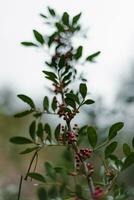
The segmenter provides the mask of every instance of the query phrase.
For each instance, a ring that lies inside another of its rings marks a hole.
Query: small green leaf
[[[99,51],[91,55],[86,58],[87,61],[94,62],[94,59],[102,52]]]
[[[96,102],[91,99],[87,99],[83,104],[87,104],[87,105],[95,103]]]
[[[55,9],[51,9],[53,8],[48,7],[48,10],[51,15],[51,16],[55,16],[56,14],[54,10]]]
[[[124,143],[123,146],[123,152],[127,157],[131,152],[130,146],[126,143]]]
[[[43,71],[43,73],[50,77],[57,79],[57,75],[56,77],[55,73],[48,71]]]
[[[91,127],[88,127],[87,130],[88,138],[90,145],[94,148],[96,146],[97,142],[97,134],[95,128]]]
[[[64,86],[65,84],[65,83],[68,79],[70,81],[72,74],[72,72],[69,72],[68,74],[64,76],[62,82],[63,80]]]
[[[48,71],[43,71],[43,72],[46,76],[45,77],[53,82],[57,84],[58,83],[57,79],[57,75],[56,77],[55,73]]]
[[[77,23],[81,16],[81,13],[79,13],[79,14],[73,17],[72,25],[73,23],[73,25]]]
[[[28,148],[21,152],[19,153],[22,154],[27,154],[32,152],[38,149],[40,147],[31,147],[33,148]]]
[[[55,24],[57,29],[58,29],[59,32],[64,32],[64,27],[59,23],[57,23]]]
[[[33,47],[38,47],[38,45],[31,42],[21,42],[21,44],[25,46],[30,47],[35,46]]]
[[[77,61],[82,55],[83,47],[81,46],[80,45],[77,49],[76,54],[74,56]]]
[[[43,142],[43,126],[41,122],[38,124],[37,131],[37,135]]]
[[[48,135],[47,138],[49,141],[50,143],[52,139],[51,128],[50,126],[47,122],[44,126],[44,129],[47,135]]]
[[[18,118],[23,117],[32,113],[34,111],[32,110],[25,110],[25,111],[15,114],[14,117]]]
[[[18,136],[10,138],[10,142],[14,143],[15,144],[21,145],[22,144],[29,144],[34,143],[29,139],[24,137]]]
[[[28,173],[28,176],[31,177],[31,178],[36,180],[42,182],[46,183],[46,181],[44,177],[43,175],[42,177],[42,175],[38,173],[32,172],[33,173]]]
[[[67,93],[66,96],[66,97],[71,99],[79,104],[79,99],[77,95],[73,93],[69,92],[71,93]]]
[[[21,94],[20,94],[18,95],[17,95],[21,100],[28,104],[31,108],[35,109],[35,105],[32,99],[29,97],[25,95]]]
[[[118,157],[112,154],[109,156],[109,160],[110,158],[114,163],[115,166],[112,166],[120,171],[122,169],[123,163],[122,161],[118,159]]]
[[[41,13],[40,16],[46,19],[47,19],[47,16]]]
[[[37,41],[42,45],[46,42],[45,41],[43,37],[38,31],[34,30],[33,31],[34,35]]]
[[[48,162],[45,162],[45,169],[47,174],[51,179],[56,180],[56,174],[55,170],[52,165]]]
[[[61,68],[65,66],[65,58],[63,54],[60,58],[58,65],[60,69]]]
[[[55,111],[57,108],[57,101],[56,96],[54,96],[52,102],[51,106],[54,112],[55,112]]]
[[[57,125],[57,126],[54,133],[55,137],[55,138],[58,142],[60,133],[61,124]]]
[[[134,164],[134,152],[131,152],[127,157],[124,162],[123,165],[122,170],[124,170],[129,167],[133,164]]]
[[[108,139],[110,140],[114,138],[117,134],[119,130],[123,128],[124,124],[123,122],[120,122],[113,124],[110,129],[109,132]]]
[[[113,142],[107,146],[105,150],[105,158],[107,158],[114,152],[117,147],[117,142]]]
[[[69,24],[69,16],[67,12],[64,12],[62,18],[63,25],[64,24],[68,26]]]
[[[57,32],[54,33],[50,36],[48,38],[48,46],[50,47],[55,40],[56,35],[57,37]]]
[[[70,106],[75,109],[76,108],[76,104],[74,100],[70,98],[65,98],[65,103],[66,101],[67,106]]]
[[[36,128],[36,121],[33,121],[30,125],[29,129],[29,133],[32,139],[35,140]]]
[[[43,102],[43,106],[44,110],[48,111],[49,107],[49,101],[47,96],[45,96]]]
[[[87,87],[85,83],[81,83],[79,87],[79,91],[82,97],[85,98],[87,94]]]
[[[37,193],[39,200],[47,200],[48,198],[47,192],[45,188],[40,187],[40,189],[39,187]]]

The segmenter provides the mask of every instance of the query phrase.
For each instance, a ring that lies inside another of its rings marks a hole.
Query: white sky
[[[85,27],[90,27],[88,32],[89,38],[84,49],[90,53],[101,50],[102,54],[98,59],[97,65],[90,65],[86,68],[89,74],[89,89],[91,93],[103,95],[106,103],[110,104],[120,85],[121,76],[123,77],[130,72],[129,66],[133,58],[133,45],[134,25],[133,21],[134,17],[134,0],[82,0],[84,1],[76,0],[67,0],[69,1],[60,0],[1,0],[0,11],[0,56],[0,88],[6,86],[4,85],[10,86],[14,89],[16,93],[22,93],[38,97],[44,95],[45,90],[44,87],[45,85],[43,76],[41,71],[43,68],[44,58],[41,52],[31,48],[25,48],[20,45],[20,41],[33,40],[32,30],[35,29],[45,33],[45,28],[44,30],[42,20],[38,15],[45,10],[48,5],[56,10],[60,12],[68,11],[72,16],[82,11],[83,12],[82,21]]]

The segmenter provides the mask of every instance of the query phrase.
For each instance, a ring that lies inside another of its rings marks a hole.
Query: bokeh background
[[[87,33],[87,38],[83,40],[85,52],[89,54],[97,51],[101,51],[101,56],[99,56],[96,63],[90,64],[84,68],[88,82],[89,91],[97,103],[89,110],[83,111],[83,116],[78,119],[81,124],[89,123],[96,125],[101,132],[105,132],[110,125],[117,121],[125,121],[125,126],[121,134],[120,140],[130,143],[131,139],[134,135],[134,46],[134,23],[133,25],[134,14],[133,10],[134,4],[134,0],[82,0],[84,1],[72,0],[65,1],[57,0],[25,0],[21,1],[15,0],[6,0],[1,2],[0,11],[0,24],[1,28],[0,35],[0,48],[1,52],[0,65],[0,177],[0,199],[5,200],[9,200],[14,199],[17,191],[20,174],[24,173],[26,169],[28,161],[27,155],[20,157],[19,153],[20,149],[9,143],[9,138],[14,135],[26,135],[28,132],[28,126],[31,118],[14,119],[12,115],[22,109],[26,106],[18,100],[16,95],[20,93],[25,94],[32,97],[39,106],[45,94],[47,94],[46,83],[41,71],[45,68],[44,62],[46,58],[41,50],[25,48],[20,45],[21,41],[29,40],[30,42],[33,39],[32,30],[36,29],[40,32],[48,32],[38,14],[46,11],[46,7],[50,6],[60,13],[67,11],[71,16],[83,12],[81,21]],[[126,183],[134,188],[134,182],[131,176],[134,170],[132,166],[130,169],[124,172],[124,178]],[[26,200],[31,200],[31,192],[37,187],[24,184],[24,196]],[[42,159],[47,159],[51,152],[42,153]],[[75,42],[81,44],[80,39]],[[41,161],[38,167],[41,168]]]

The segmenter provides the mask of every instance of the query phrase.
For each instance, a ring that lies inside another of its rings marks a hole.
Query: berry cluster
[[[82,160],[86,160],[86,159],[91,157],[92,151],[92,149],[87,148],[84,148],[80,149],[78,153],[77,153],[75,157],[76,163],[76,170],[79,171],[81,164]],[[93,166],[89,163],[87,163],[87,168],[91,175],[92,172],[93,174]]]
[[[94,192],[92,193],[92,197],[97,200],[97,199],[101,199],[104,195],[104,192],[102,188],[98,186],[99,187],[96,187]]]
[[[84,148],[80,149],[80,150],[78,154],[81,159],[84,160],[91,157],[92,151],[92,149],[88,148]]]
[[[60,104],[59,107],[59,109],[57,113],[59,116],[59,117],[66,116],[65,111],[65,106],[66,108],[65,104]]]
[[[65,104],[61,104],[60,106],[59,104],[59,109],[57,113],[59,116],[59,117],[63,117],[61,116],[65,117],[62,119],[69,121],[76,115],[76,112],[71,111],[73,112],[68,112],[66,108],[66,105]]]
[[[68,144],[74,144],[72,143],[77,142],[77,134],[76,136],[75,132],[71,131],[68,131],[67,134]]]

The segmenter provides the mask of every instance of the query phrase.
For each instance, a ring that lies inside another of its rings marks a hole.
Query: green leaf
[[[62,82],[63,80],[64,85],[67,80],[71,81],[70,80],[72,75],[72,72],[69,72],[65,77],[64,75]]]
[[[57,29],[58,29],[59,32],[64,32],[64,27],[59,23],[57,23],[55,24]]]
[[[124,162],[123,165],[122,170],[124,170],[129,167],[133,164],[134,164],[134,152],[131,152],[127,157]]]
[[[114,152],[117,147],[117,142],[113,142],[107,146],[105,150],[105,158],[107,158]]]
[[[43,37],[38,31],[34,30],[33,31],[34,35],[37,41],[42,45],[46,42],[45,41]]]
[[[57,32],[54,33],[50,36],[48,38],[48,46],[50,47],[55,40],[56,35],[57,37]]]
[[[34,111],[32,110],[25,110],[25,111],[15,114],[14,117],[18,118],[23,117],[32,113]]]
[[[46,181],[44,177],[43,175],[42,177],[42,175],[38,173],[32,172],[33,173],[28,173],[28,176],[31,177],[31,178],[36,180],[42,182],[46,183]]]
[[[55,170],[52,165],[48,162],[45,162],[45,169],[47,174],[51,179],[56,180],[56,174]]]
[[[49,7],[48,6],[48,10],[51,16],[55,16],[56,14],[54,10],[55,9],[53,9]]]
[[[65,58],[63,54],[60,58],[58,65],[60,69],[61,68],[65,66]]]
[[[31,42],[21,42],[21,44],[25,46],[30,47],[35,46],[33,47],[38,47],[38,45]]]
[[[46,76],[45,77],[53,82],[57,84],[58,83],[57,79],[57,75],[56,77],[55,73],[48,71],[43,71],[43,72]]]
[[[43,106],[44,110],[48,111],[49,109],[49,101],[47,96],[45,96],[43,102]]]
[[[55,111],[57,108],[57,100],[56,96],[54,96],[52,102],[51,106],[54,112],[55,112]]]
[[[95,103],[96,102],[91,99],[87,99],[83,104],[87,104],[87,105]]]
[[[47,19],[47,16],[41,13],[40,16],[46,19]]]
[[[27,154],[32,152],[38,149],[40,147],[31,147],[33,148],[28,148],[21,152],[19,153],[22,154]]]
[[[96,146],[97,142],[97,134],[95,128],[91,127],[89,127],[87,128],[88,140],[90,144],[93,148]]]
[[[79,13],[79,14],[73,17],[72,23],[73,25],[77,23],[79,20],[81,16],[81,13]]]
[[[51,142],[52,138],[51,132],[51,128],[49,124],[47,122],[44,126],[44,129],[45,131],[48,136],[47,135],[47,139]]]
[[[39,187],[37,193],[39,200],[47,200],[48,198],[47,192],[46,189],[41,187],[40,189]]]
[[[73,93],[69,92],[71,93],[67,93],[66,96],[66,97],[71,99],[79,104],[79,99],[77,95]]]
[[[67,106],[70,106],[75,109],[76,108],[76,104],[75,101],[70,98],[65,98],[65,103],[66,101]]]
[[[24,137],[18,136],[10,138],[10,142],[14,143],[15,144],[21,145],[22,144],[29,144],[34,143],[29,139]]]
[[[134,138],[133,136],[132,142],[132,146],[134,149]]]
[[[21,94],[20,94],[18,95],[17,95],[21,100],[28,104],[31,108],[35,109],[35,105],[32,99],[29,97],[25,95]]]
[[[90,55],[86,58],[87,61],[94,62],[94,58],[95,60],[96,58],[101,52],[99,51],[95,53]]]
[[[69,24],[69,16],[67,12],[64,12],[62,18],[63,25],[64,24],[68,26]]]
[[[87,94],[87,87],[85,83],[81,83],[79,87],[79,91],[82,97],[85,98]]]
[[[122,169],[123,163],[122,161],[118,159],[118,157],[112,154],[109,156],[109,160],[110,159],[113,161],[115,166],[113,167],[115,168],[116,165],[116,169],[118,169],[120,171]]]
[[[123,146],[123,152],[127,157],[131,152],[130,146],[126,143],[124,143]]]
[[[43,71],[43,73],[50,77],[55,78],[53,79],[57,79],[57,75],[56,77],[55,73],[48,71]]]
[[[58,142],[60,133],[61,124],[57,125],[57,126],[54,133],[55,137],[55,138]]]
[[[41,122],[38,124],[37,131],[37,135],[41,140],[42,142],[43,140],[43,126]]]
[[[36,128],[36,121],[33,121],[30,125],[29,129],[29,133],[32,139],[35,140]]]
[[[109,132],[108,139],[110,140],[114,138],[117,134],[119,130],[123,128],[124,124],[123,122],[120,122],[113,124],[110,129]]]
[[[74,56],[77,61],[82,55],[83,47],[81,46],[80,45],[77,49],[76,54]]]

